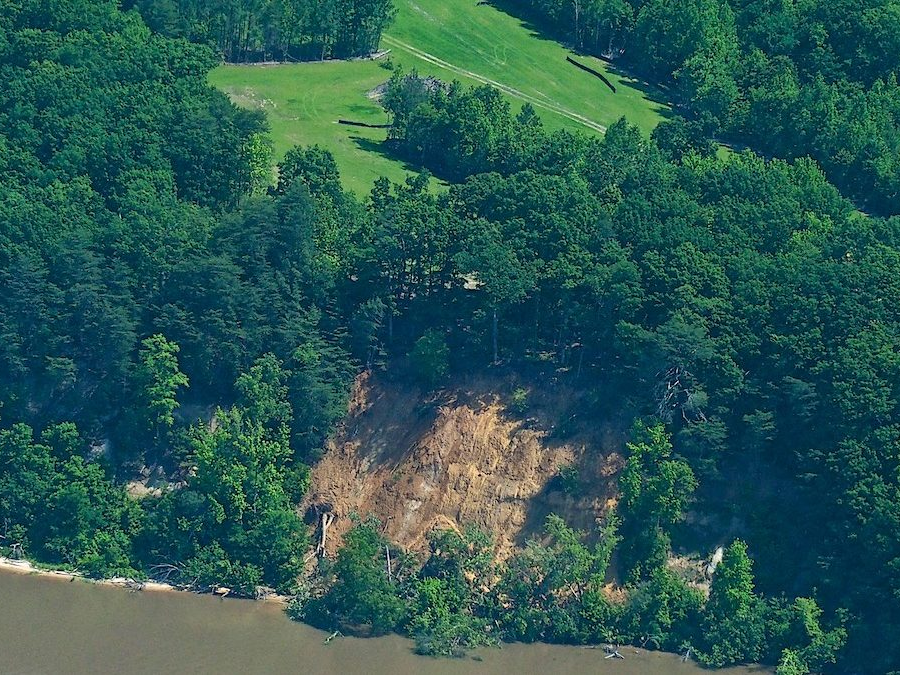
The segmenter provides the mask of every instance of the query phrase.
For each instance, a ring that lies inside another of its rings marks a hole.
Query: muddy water
[[[276,605],[172,592],[131,593],[121,589],[0,572],[0,674],[47,674],[292,673],[307,675],[417,675],[421,673],[497,675],[571,675],[594,673],[624,675],[655,675],[708,673],[669,654],[649,653],[636,654],[633,649],[623,649],[626,660],[604,660],[602,651],[543,645],[515,645],[478,652],[481,660],[433,660],[413,655],[409,641],[396,637],[369,639],[339,638],[323,646],[324,633],[290,621]],[[744,668],[727,671],[741,675],[766,672],[760,669]]]

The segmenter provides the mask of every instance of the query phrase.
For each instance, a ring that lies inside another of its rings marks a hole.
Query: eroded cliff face
[[[502,392],[511,390],[508,381],[485,379],[466,381],[430,398],[413,386],[379,382],[363,374],[356,383],[349,413],[323,458],[313,470],[312,488],[303,505],[309,514],[330,510],[337,516],[328,533],[327,552],[334,553],[344,532],[351,526],[350,514],[375,515],[384,525],[387,538],[410,551],[425,547],[428,533],[435,528],[462,528],[471,523],[493,534],[501,558],[538,531],[549,512],[561,514],[571,525],[590,531],[613,503],[616,474],[622,465],[623,435],[608,424],[579,422],[562,440],[555,431],[562,420],[569,420],[580,403],[572,391],[531,392],[528,413],[516,416],[508,409]],[[558,471],[565,466],[577,467],[579,498],[567,495]]]

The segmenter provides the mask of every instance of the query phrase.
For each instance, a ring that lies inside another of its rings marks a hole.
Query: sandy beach
[[[0,556],[0,571],[40,576],[67,581],[79,580],[98,585],[116,587],[136,591],[165,592],[195,592],[184,588],[179,588],[170,584],[153,581],[140,581],[124,577],[116,577],[105,579],[92,579],[77,572],[62,570],[49,570],[38,567],[28,560],[18,560]],[[287,595],[271,594],[256,600],[287,605],[290,599]]]

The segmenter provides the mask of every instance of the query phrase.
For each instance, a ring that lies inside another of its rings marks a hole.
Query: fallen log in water
[[[624,659],[625,657],[620,653],[619,648],[618,644],[614,647],[611,645],[604,645],[604,652],[606,652],[606,656],[604,656],[604,659]]]

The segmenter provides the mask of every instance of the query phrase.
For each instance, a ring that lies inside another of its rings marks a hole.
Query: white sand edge
[[[135,590],[157,592],[191,592],[166,583],[153,581],[137,581],[123,577],[116,577],[105,579],[92,579],[76,572],[61,570],[51,570],[39,568],[27,560],[17,560],[0,556],[0,571],[48,577],[63,580],[73,581],[77,579],[103,586],[108,586]],[[287,605],[290,599],[287,595],[271,594],[259,599],[264,602],[272,602]]]

